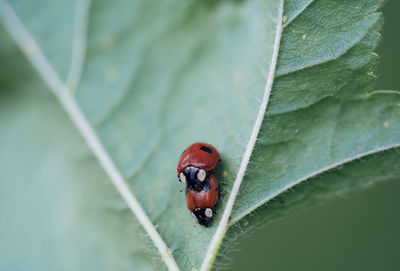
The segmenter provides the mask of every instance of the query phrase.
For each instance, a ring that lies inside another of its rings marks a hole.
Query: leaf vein
[[[351,42],[348,41],[349,43],[347,47],[342,50],[339,54],[330,54],[331,56],[327,58],[322,58],[318,61],[314,63],[309,64],[305,64],[302,66],[294,69],[288,70],[279,71],[279,68],[275,74],[275,78],[278,78],[282,76],[290,74],[295,72],[313,67],[332,61],[336,60],[348,52],[368,34],[373,26],[378,22],[379,18],[379,16],[377,16],[374,22],[370,24],[364,33],[360,34],[357,39]],[[379,14],[380,13],[372,13],[365,17],[365,18],[375,16]],[[320,25],[324,26],[323,24]]]
[[[54,69],[49,63],[41,51],[35,40],[30,35],[21,22],[10,5],[6,1],[0,0],[0,17],[10,35],[21,48],[24,52],[29,60],[56,96],[87,143],[122,197],[154,243],[169,270],[179,270],[179,269],[168,247],[159,234],[149,218],[132,192],[95,133],[73,98],[67,86],[63,83]]]
[[[296,185],[300,183],[323,173],[332,169],[336,168],[340,166],[354,161],[376,153],[393,149],[400,147],[400,144],[394,144],[396,145],[391,145],[374,149],[337,162],[325,167],[315,171],[295,181],[288,184],[274,193],[270,195],[244,211],[239,214],[230,221],[230,226],[236,223],[249,214],[253,212],[258,208],[265,204],[272,199],[283,193]]]
[[[67,85],[72,93],[74,93],[79,83],[83,70],[86,53],[89,15],[91,0],[82,0],[77,2],[76,6],[76,10],[74,26],[74,35],[73,42],[72,55],[70,67],[66,85]]]
[[[299,11],[295,14],[287,21],[283,24],[282,28],[284,28],[291,24],[294,20],[306,10],[311,4],[312,2],[313,4],[314,0],[310,0],[309,2],[304,5],[302,9],[298,10]]]
[[[233,206],[246,170],[261,127],[263,121],[272,87],[277,61],[282,30],[283,0],[280,0],[279,5],[278,16],[276,24],[276,30],[272,56],[264,94],[254,126],[247,146],[240,165],[236,178],[234,182],[227,202],[223,214],[211,241],[207,251],[202,265],[200,270],[203,271],[208,270],[211,268],[216,256],[218,250],[226,233],[229,226],[229,221]]]

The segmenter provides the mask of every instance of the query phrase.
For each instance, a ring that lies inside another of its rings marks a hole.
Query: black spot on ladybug
[[[203,187],[203,190],[206,192],[208,192],[211,186],[209,182],[208,181],[206,182],[205,183]]]
[[[212,150],[209,148],[205,146],[203,146],[199,149],[206,152],[212,154]]]
[[[211,211],[211,216],[207,216],[206,210],[211,208],[196,208],[196,209],[192,211],[192,213],[196,218],[199,224],[204,226],[208,226],[210,222],[211,222],[213,217]]]

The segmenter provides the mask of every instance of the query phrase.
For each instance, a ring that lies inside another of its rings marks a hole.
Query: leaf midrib
[[[6,1],[1,1],[2,9],[2,19],[8,31],[47,84],[57,97],[86,141],[115,186],[132,211],[144,228],[158,249],[165,263],[170,270],[179,270],[171,253],[154,226],[143,210],[119,171],[115,165],[76,103],[72,95],[78,85],[83,68],[86,45],[86,31],[88,19],[80,16],[88,16],[90,0],[86,0],[77,6],[75,22],[72,59],[67,82],[63,83],[54,69],[44,56],[36,42],[24,27],[11,7]],[[207,251],[201,270],[206,270],[211,268],[220,245],[229,226],[229,218],[252,152],[262,123],[269,99],[275,72],[282,28],[283,0],[279,1],[279,11],[272,57],[265,89],[263,97],[255,123],[228,200],[219,224]]]
[[[50,88],[56,95],[76,126],[91,148],[94,154],[128,205],[158,249],[167,267],[171,270],[179,270],[177,266],[171,252],[144,211],[110,157],[76,103],[71,94],[78,84],[82,71],[85,52],[81,50],[86,47],[86,40],[81,37],[86,35],[86,29],[85,21],[78,21],[75,29],[79,32],[75,35],[72,61],[67,83],[63,83],[53,68],[44,56],[36,42],[29,34],[7,2],[0,0],[2,20],[7,30]],[[292,19],[282,26],[283,0],[280,0],[280,8],[278,17],[277,30],[274,46],[274,51],[270,67],[263,99],[248,143],[243,157],[225,209],[206,254],[201,270],[207,270],[211,268],[220,245],[228,228],[253,211],[275,197],[294,186],[306,180],[336,167],[353,161],[371,154],[399,147],[400,144],[378,148],[337,162],[307,175],[292,182],[229,220],[235,200],[241,184],[265,114],[274,77],[279,75],[275,74],[279,44],[282,29],[292,22],[295,18],[307,8],[312,1],[306,6]],[[86,0],[81,8],[88,9],[90,1]],[[76,14],[78,20],[82,19]]]
[[[275,38],[273,47],[273,51],[266,84],[263,97],[252,132],[242,159],[240,165],[236,178],[234,182],[226,205],[216,231],[207,250],[203,263],[200,270],[203,271],[211,269],[213,263],[217,254],[217,252],[228,229],[229,225],[229,221],[233,206],[246,170],[257,139],[266,110],[272,88],[277,61],[282,30],[283,0],[279,0],[279,4],[278,17],[277,17]]]
[[[6,1],[0,0],[0,16],[7,31],[24,53],[33,66],[39,73],[44,81],[54,93],[87,143],[114,185],[138,220],[157,248],[164,262],[169,270],[179,270],[170,250],[161,237],[132,192],[106,150],[102,145],[101,142],[86,119],[72,96],[69,88],[62,82],[57,73],[47,60],[34,39],[27,31],[10,5]],[[83,54],[80,53],[82,48],[78,48],[77,55],[77,61],[72,61],[72,65],[83,65]],[[79,80],[80,74],[72,75],[72,82]]]

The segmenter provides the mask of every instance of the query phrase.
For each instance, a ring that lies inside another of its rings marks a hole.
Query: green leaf
[[[224,250],[249,230],[293,210],[371,183],[400,177],[395,166],[400,157],[394,150],[400,143],[400,94],[395,91],[372,91],[377,54],[373,53],[380,38],[381,15],[378,11],[383,1],[292,0],[288,1],[233,1],[117,1],[67,1],[1,2],[0,13],[6,29],[33,64],[33,69],[27,65],[8,40],[1,41],[5,49],[2,80],[2,148],[6,154],[4,175],[15,182],[1,182],[1,204],[9,219],[2,232],[6,241],[0,246],[3,269],[105,269],[160,269],[162,264],[172,270],[178,267],[183,270],[211,268],[221,245]],[[176,163],[182,150],[191,143],[199,140],[213,143],[222,154],[223,163],[215,171],[219,180],[226,182],[213,224],[207,228],[197,225],[188,212],[176,176]],[[17,251],[24,238],[14,233],[14,228],[23,233],[33,231],[34,238],[28,242],[35,250]],[[73,122],[68,121],[58,104],[48,95],[52,90]],[[81,133],[89,148],[76,134]],[[328,171],[344,165],[344,170]],[[380,169],[371,173],[372,164]],[[27,262],[20,264],[21,253]],[[48,247],[43,240],[50,240]]]
[[[372,92],[375,79],[373,73],[378,56],[373,52],[379,39],[380,15],[373,12],[372,3],[361,8],[352,1],[337,3],[335,7],[320,0],[311,6],[283,31],[281,53],[291,46],[285,42],[293,40],[297,37],[304,43],[313,43],[320,38],[321,32],[335,33],[334,37],[340,36],[357,31],[346,29],[345,34],[338,33],[337,28],[343,25],[351,25],[357,29],[353,18],[358,18],[364,22],[368,17],[368,32],[358,32],[363,34],[355,46],[350,43],[341,43],[344,47],[337,51],[332,49],[332,45],[340,42],[324,38],[325,42],[319,42],[319,51],[327,51],[332,56],[327,63],[326,57],[319,57],[320,63],[309,67],[309,63],[314,60],[302,60],[304,56],[297,57],[296,61],[286,58],[287,54],[279,54],[278,67],[296,67],[288,74],[278,74],[275,80],[270,104],[248,170],[248,178],[244,180],[238,200],[238,206],[234,210],[232,221],[236,221],[277,195],[300,182],[333,168],[373,153],[399,146],[399,107],[400,97],[399,92]],[[313,18],[324,18],[325,25],[317,24]],[[296,63],[302,62],[305,68],[298,70]],[[351,9],[356,13],[352,16],[345,16]],[[329,18],[332,10],[337,11]],[[254,195],[250,198],[246,197],[250,193]],[[338,22],[338,18],[342,18],[343,22]]]
[[[0,119],[1,127],[0,140],[1,151],[0,212],[1,216],[0,231],[0,270],[132,270],[132,265],[137,270],[161,270],[164,265],[154,254],[153,246],[135,217],[126,211],[126,205],[115,190],[86,145],[48,88],[22,55],[16,49],[9,39],[5,38],[0,41]],[[1,27],[0,35],[6,38],[6,34]]]

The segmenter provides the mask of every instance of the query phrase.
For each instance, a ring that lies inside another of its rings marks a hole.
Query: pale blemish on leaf
[[[385,128],[389,128],[390,127],[390,123],[387,121],[386,120],[383,124],[384,129]]]
[[[23,44],[23,48],[24,52],[28,55],[33,55],[38,52],[38,49],[35,43],[31,42],[26,42],[28,43]]]
[[[99,43],[100,43],[100,47],[104,49],[110,49],[114,46],[114,42],[115,42],[113,37],[111,36],[106,36],[102,38]]]
[[[105,79],[108,83],[112,83],[116,82],[119,78],[119,74],[118,70],[117,70],[114,68],[110,68],[106,70],[104,75]]]

